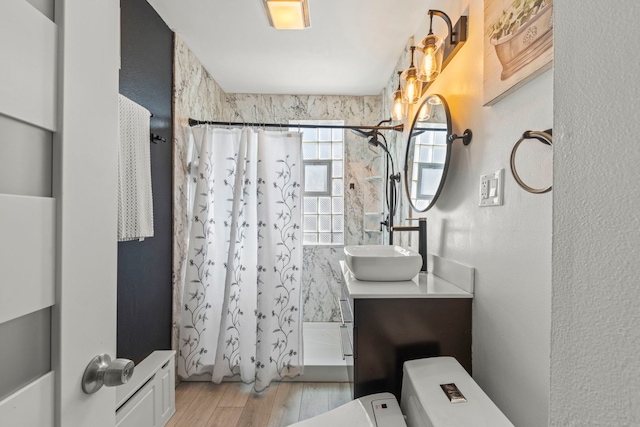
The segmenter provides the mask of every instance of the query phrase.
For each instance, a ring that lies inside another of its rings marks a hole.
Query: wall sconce
[[[398,72],[398,87],[396,91],[391,95],[392,115],[392,120],[399,121],[403,120],[406,114],[406,105],[403,98],[401,87],[401,76],[402,72]]]
[[[262,0],[270,25],[279,30],[304,29],[310,26],[309,12],[307,0]]]
[[[422,88],[422,83],[418,79],[418,72],[414,64],[414,54],[416,47],[411,45],[411,62],[410,67],[401,74],[401,84],[404,101],[410,104],[415,104],[420,99]]]
[[[438,76],[441,71],[451,60],[466,41],[467,39],[467,16],[462,16],[453,27],[449,17],[444,12],[437,10],[429,10],[428,13],[430,17],[430,26],[428,35],[422,40],[421,45],[418,49],[422,56],[418,70],[418,79],[424,82],[431,82]],[[448,37],[442,41],[438,36],[433,34],[432,28],[433,18],[434,15],[441,17],[446,22],[448,29]]]
[[[408,109],[408,104],[415,104],[419,99],[430,83],[434,81],[444,67],[450,62],[468,38],[468,16],[461,16],[453,27],[451,20],[444,12],[437,10],[429,10],[430,24],[428,35],[422,40],[418,52],[420,56],[418,61],[419,67],[414,66],[415,46],[411,46],[411,64],[409,68],[400,74],[399,88],[391,96],[393,120],[402,120]],[[433,15],[439,16],[446,22],[448,29],[448,35],[444,40],[432,33]],[[418,119],[422,121],[428,120],[431,114],[431,106],[425,104],[418,113]]]

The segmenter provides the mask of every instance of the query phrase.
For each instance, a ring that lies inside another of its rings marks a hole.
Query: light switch
[[[504,169],[501,169],[493,173],[482,175],[480,181],[480,201],[479,206],[492,206],[503,205],[503,185]]]
[[[489,197],[492,198],[496,197],[497,195],[497,180],[493,179],[492,178],[489,182]]]

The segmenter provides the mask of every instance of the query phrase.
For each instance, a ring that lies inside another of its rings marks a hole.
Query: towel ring
[[[522,136],[513,147],[511,154],[510,163],[511,171],[517,183],[525,190],[534,194],[543,194],[552,190],[552,185],[546,188],[539,189],[533,188],[525,184],[520,177],[517,172],[515,164],[515,159],[517,150],[522,142],[527,139],[535,139],[547,145],[551,146],[553,145],[552,136],[552,128],[542,132],[538,131],[525,131]]]

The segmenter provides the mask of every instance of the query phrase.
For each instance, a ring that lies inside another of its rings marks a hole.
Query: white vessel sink
[[[366,281],[403,281],[412,280],[419,272],[422,266],[422,258],[418,253],[397,246],[383,245],[357,245],[353,246],[345,246],[344,250],[346,257],[345,261],[349,269],[356,279]]]

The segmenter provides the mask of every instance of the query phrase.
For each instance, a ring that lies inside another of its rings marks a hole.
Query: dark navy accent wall
[[[137,364],[156,349],[170,349],[171,343],[172,301],[172,83],[173,33],[146,0],[121,0],[121,52],[120,93],[148,109],[154,115],[151,119],[151,132],[165,138],[167,142],[151,143],[151,161],[154,219],[154,237],[140,242],[118,242],[117,356],[131,359]]]

